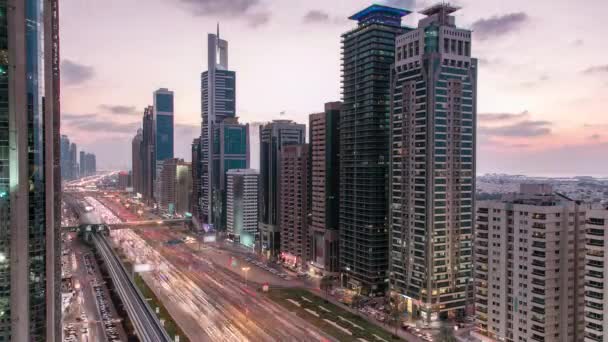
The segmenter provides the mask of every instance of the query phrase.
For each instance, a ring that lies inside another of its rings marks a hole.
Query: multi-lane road
[[[141,342],[169,342],[171,340],[162,326],[154,313],[142,297],[140,293],[127,274],[126,270],[105,239],[102,235],[94,235],[92,239],[95,246],[106,264],[109,273],[112,278],[115,288],[122,300],[126,310],[133,324]]]
[[[242,278],[209,260],[201,258],[183,244],[168,246],[162,242],[172,239],[169,230],[155,230],[140,232],[145,238],[130,230],[121,230],[112,232],[113,240],[125,250],[127,256],[137,263],[151,265],[155,271],[141,274],[191,340],[196,341],[334,341],[334,339],[282,307],[276,304],[257,291],[252,285],[247,286]],[[147,241],[158,241],[153,244]]]

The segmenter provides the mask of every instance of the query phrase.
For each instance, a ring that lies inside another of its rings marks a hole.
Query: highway
[[[141,342],[169,342],[171,340],[154,313],[131,280],[127,274],[126,270],[118,258],[111,249],[106,239],[101,235],[96,234],[92,236],[94,244],[107,266],[108,271],[114,283],[115,288],[118,293],[133,324]]]
[[[125,229],[112,231],[112,238],[123,250],[129,259],[136,263],[146,263],[152,265],[154,271],[141,274],[172,315],[192,341],[220,341],[225,342],[240,341],[335,341],[335,339],[259,293],[254,286],[247,286],[242,278],[225,269],[211,260],[192,253],[184,244],[173,246],[166,246],[163,242],[172,238],[168,230],[133,231]],[[138,233],[145,236],[143,239]]]

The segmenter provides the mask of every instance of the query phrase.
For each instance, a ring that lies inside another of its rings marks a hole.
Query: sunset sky
[[[131,140],[141,122],[143,108],[152,102],[152,92],[163,86],[175,91],[175,155],[190,161],[190,143],[200,133],[200,73],[206,69],[206,38],[220,21],[221,37],[229,41],[229,67],[237,72],[237,114],[242,122],[267,121],[284,117],[308,124],[308,114],[322,110],[324,102],[340,100],[340,34],[356,25],[346,17],[375,2],[353,0],[61,0],[62,132],[87,151],[96,153],[98,169],[126,169],[130,166]],[[463,8],[456,13],[458,26],[474,30],[472,52],[479,59],[478,100],[478,174],[494,172],[540,175],[608,175],[608,25],[603,21],[608,9],[607,0],[460,0],[453,2]],[[426,1],[386,1],[376,2],[418,11],[432,2]],[[421,14],[411,14],[404,19],[405,25],[415,25]]]

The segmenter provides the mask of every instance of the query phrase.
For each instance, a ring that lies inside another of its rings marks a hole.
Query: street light
[[[247,281],[248,277],[246,276],[248,276],[248,272],[250,269],[250,267],[242,267],[241,270],[245,272],[245,285],[247,285]]]

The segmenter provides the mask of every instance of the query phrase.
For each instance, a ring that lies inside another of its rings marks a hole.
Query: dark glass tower
[[[280,155],[284,147],[290,145],[297,145],[305,143],[305,125],[295,123],[289,120],[274,120],[273,122],[260,126],[260,180],[259,209],[261,249],[267,256],[273,257],[279,254],[280,247],[279,204],[280,199],[279,192],[279,177]]]
[[[440,3],[421,12],[426,17],[420,20],[417,28],[398,37],[392,83],[390,202],[391,236],[391,288],[412,301],[413,313],[420,313],[428,320],[450,313],[463,313],[467,300],[467,295],[472,284],[472,227],[475,187],[475,144],[477,60],[471,57],[471,31],[456,27],[454,13],[459,8]]]
[[[59,52],[57,24],[58,16],[56,1],[43,1],[34,0],[12,1],[0,0],[0,341],[50,341],[59,340],[61,319],[59,305],[59,270],[57,261],[60,257],[59,214],[60,189],[57,183],[60,177],[59,110]]]
[[[155,129],[155,141],[156,145],[155,152],[156,161],[161,161],[173,158],[174,156],[174,99],[173,92],[165,88],[161,88],[154,92],[154,119],[156,128]]]
[[[343,71],[343,103],[340,126],[340,264],[344,277],[345,285],[363,292],[380,292],[385,291],[388,266],[387,187],[390,96],[390,67],[394,60],[395,37],[406,30],[401,24],[401,18],[410,12],[404,10],[378,5],[372,5],[349,18],[358,22],[358,27],[342,35]]]

